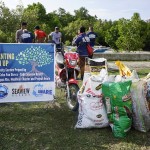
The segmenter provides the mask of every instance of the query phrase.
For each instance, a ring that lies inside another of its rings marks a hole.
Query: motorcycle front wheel
[[[66,95],[68,107],[73,111],[77,111],[79,106],[79,105],[77,97],[77,93],[79,90],[79,86],[76,84],[71,84],[67,86],[67,97]]]

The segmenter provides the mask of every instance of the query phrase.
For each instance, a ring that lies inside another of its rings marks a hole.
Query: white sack
[[[103,102],[103,99],[101,87],[102,82],[106,80],[108,74],[103,70],[101,74],[99,75],[92,75],[82,86],[78,93],[79,111],[78,120],[75,127],[78,128],[98,128],[107,127],[108,125],[108,120],[105,106]]]

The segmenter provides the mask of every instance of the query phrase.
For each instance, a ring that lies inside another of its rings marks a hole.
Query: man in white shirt
[[[62,35],[60,31],[59,33],[59,28],[57,27],[55,27],[55,31],[50,33],[49,36],[49,40],[51,36],[52,38],[52,42],[56,44],[56,45],[61,44],[61,39]]]

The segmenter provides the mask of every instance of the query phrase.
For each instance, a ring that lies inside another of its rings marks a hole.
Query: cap
[[[34,29],[40,29],[40,27],[39,26],[35,26]]]
[[[55,27],[55,29],[59,29],[59,27]]]

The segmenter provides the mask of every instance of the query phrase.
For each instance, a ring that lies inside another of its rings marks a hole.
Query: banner
[[[55,47],[54,44],[0,44],[0,103],[9,102],[18,102],[49,101],[54,99],[55,91],[55,81],[54,75],[55,71],[54,66],[55,59],[54,55],[54,51]]]

